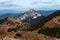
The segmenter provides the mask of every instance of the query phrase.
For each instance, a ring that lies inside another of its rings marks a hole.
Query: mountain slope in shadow
[[[30,29],[27,30],[33,31],[31,30],[35,30],[42,27],[45,23],[51,20],[57,16],[60,16],[60,10],[59,10],[55,12],[50,15],[49,15],[43,19],[36,23],[32,25],[31,25]]]

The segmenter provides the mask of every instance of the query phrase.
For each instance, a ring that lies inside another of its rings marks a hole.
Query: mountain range
[[[47,16],[42,15],[43,14],[32,9],[29,10],[21,14],[17,14],[17,15],[15,15],[13,14],[13,15],[10,14],[10,16],[6,16],[4,15],[5,17],[4,18],[0,19],[0,38],[1,40],[54,40],[60,38],[60,10],[58,10],[54,12]],[[7,15],[9,15],[8,13]],[[10,17],[11,16],[11,17]]]
[[[9,13],[2,15],[0,15],[0,19],[8,17],[12,17],[18,20],[19,21],[26,22],[32,24],[33,24],[44,18],[46,16],[44,16],[40,13],[39,13],[33,9],[31,9],[23,13],[17,14],[19,13],[12,14],[14,13]]]
[[[8,17],[14,17],[18,15],[19,15],[19,14],[7,13],[6,14],[0,15],[0,19],[2,19]]]

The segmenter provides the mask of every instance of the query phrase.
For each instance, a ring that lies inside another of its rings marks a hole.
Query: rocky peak
[[[31,9],[27,11],[34,12],[36,11],[34,9]]]
[[[31,9],[25,12],[21,15],[21,14],[15,17],[18,21],[22,21],[30,23],[30,21],[39,17],[42,17],[43,19],[43,16],[39,13],[33,9]],[[40,19],[41,18],[39,18],[39,19]]]

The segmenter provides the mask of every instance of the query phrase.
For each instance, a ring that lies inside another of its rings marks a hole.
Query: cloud
[[[55,9],[55,8],[58,9],[59,8],[60,9],[60,0],[0,0],[0,9],[6,9],[7,7],[8,9],[30,9],[31,8],[39,9],[39,8],[45,9],[46,8],[46,9]],[[57,5],[59,5],[57,6]],[[59,7],[58,6],[59,6]],[[58,7],[58,8],[57,8]]]

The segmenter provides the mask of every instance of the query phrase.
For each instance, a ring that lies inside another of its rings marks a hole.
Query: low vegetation
[[[60,28],[59,27],[53,28],[49,28],[45,27],[44,29],[41,29],[37,32],[40,34],[44,34],[48,36],[56,37],[59,38],[60,36]]]

